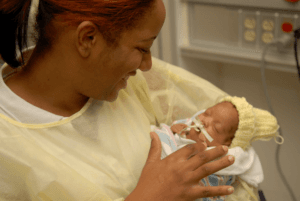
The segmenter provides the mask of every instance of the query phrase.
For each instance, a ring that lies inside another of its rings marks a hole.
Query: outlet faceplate
[[[244,46],[242,47],[252,48],[256,48],[258,37],[258,18],[257,16],[259,13],[243,11],[244,10],[239,10],[240,24],[240,45]]]
[[[239,9],[240,24],[239,43],[240,47],[246,48],[257,49],[262,49],[262,48],[276,39],[280,38],[284,34],[293,34],[294,29],[300,28],[299,16],[296,14],[292,15],[283,13],[272,12],[252,11],[245,10]],[[288,51],[292,50],[292,44],[284,50]]]
[[[262,48],[267,44],[271,43],[274,39],[278,37],[278,35],[276,31],[278,30],[278,13],[264,13],[262,12],[260,16],[260,21],[261,21],[259,29],[260,34],[259,41],[259,48]]]

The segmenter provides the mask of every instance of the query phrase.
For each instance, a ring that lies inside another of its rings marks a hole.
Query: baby
[[[194,127],[196,121],[198,125],[194,128],[189,131],[184,131],[189,128],[186,124],[173,122],[171,129],[174,134],[178,134],[185,138],[193,140],[191,136],[199,135],[200,139],[202,133],[202,137],[206,142],[208,147],[222,145],[230,146],[236,132],[238,128],[239,121],[239,117],[238,112],[233,104],[229,102],[222,102],[202,112],[197,116],[192,124]],[[201,129],[196,129],[199,127]]]
[[[243,98],[233,97],[227,96],[214,106],[196,113],[192,118],[180,120],[173,122],[171,128],[165,124],[161,124],[159,128],[152,126],[152,131],[156,132],[160,138],[162,145],[162,159],[179,149],[188,144],[195,143],[195,137],[199,137],[207,143],[207,150],[215,148],[215,146],[224,145],[229,147],[228,155],[232,155],[236,158],[234,164],[211,175],[201,180],[199,184],[203,186],[236,185],[240,182],[243,182],[243,185],[249,185],[257,188],[259,183],[263,182],[263,172],[260,161],[251,144],[253,141],[260,140],[265,141],[277,136],[282,138],[281,143],[283,143],[283,138],[278,135],[277,131],[279,127],[275,117],[266,111],[254,108]],[[226,196],[220,196],[216,198],[206,198],[198,199],[199,201],[224,200]],[[252,191],[248,193],[255,197]]]

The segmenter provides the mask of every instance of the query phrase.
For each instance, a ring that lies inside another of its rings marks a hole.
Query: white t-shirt
[[[33,124],[38,124],[49,123],[61,120],[65,118],[65,117],[54,114],[42,109],[35,106],[29,103],[14,93],[5,83],[3,77],[6,75],[3,75],[3,71],[6,66],[7,68],[7,65],[3,65],[0,70],[1,77],[0,80],[0,113],[5,115],[17,121],[22,123]]]

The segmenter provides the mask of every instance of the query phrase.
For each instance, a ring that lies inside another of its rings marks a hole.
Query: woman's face
[[[154,6],[155,8],[144,17],[133,30],[127,31],[121,35],[118,47],[114,48],[106,47],[104,48],[99,45],[97,50],[92,53],[91,58],[88,63],[88,67],[83,69],[89,69],[79,72],[86,78],[81,78],[80,84],[77,85],[85,95],[99,100],[114,101],[118,96],[118,92],[122,89],[126,88],[128,78],[135,75],[137,70],[147,71],[151,69],[152,63],[150,49],[155,39],[159,33],[163,25],[165,18],[165,8],[162,0],[157,0]]]
[[[207,109],[204,113],[202,113],[198,116],[199,120],[203,123],[204,126],[206,131],[210,134],[214,141],[210,142],[206,139],[206,142],[208,147],[212,146],[216,146],[223,145],[230,146],[233,139],[239,123],[238,113],[232,103],[227,102],[223,102],[221,103],[216,105],[212,107]],[[193,129],[192,128],[190,132],[197,132]],[[205,134],[199,133],[200,135],[204,135]]]

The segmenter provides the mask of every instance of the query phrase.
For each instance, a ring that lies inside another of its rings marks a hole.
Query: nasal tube
[[[193,120],[194,124],[195,125],[192,125],[183,129],[179,134],[179,135],[184,137],[185,139],[186,137],[186,135],[181,135],[182,132],[186,131],[190,131],[191,128],[193,128],[198,132],[202,132],[205,136],[208,141],[211,142],[213,141],[213,139],[208,133],[205,129],[203,124],[201,124],[203,123],[195,119]]]

